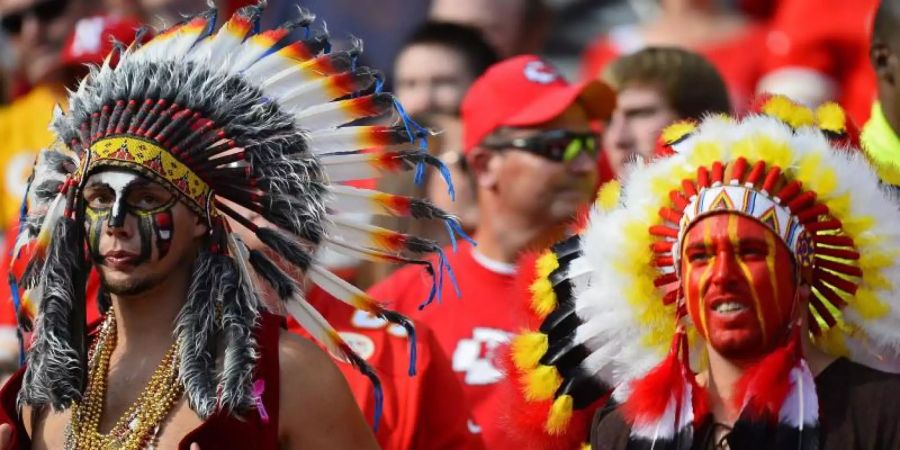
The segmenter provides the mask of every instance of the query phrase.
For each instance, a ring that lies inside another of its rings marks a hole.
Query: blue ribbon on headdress
[[[429,292],[428,298],[419,305],[417,309],[422,310],[429,305],[437,298],[439,304],[442,300],[444,277],[445,271],[449,279],[457,298],[461,297],[461,291],[451,265],[448,261],[443,249],[437,249],[438,261],[438,272],[436,276],[436,282],[432,284],[432,288]]]
[[[21,299],[17,281],[12,273],[8,272],[8,283],[13,301],[14,311],[18,319],[21,307]],[[31,187],[30,181],[26,187],[26,191],[21,202],[19,214],[19,219],[16,236],[21,232],[21,227],[24,226],[27,218],[28,203],[27,202]],[[18,326],[17,329],[17,335],[19,347],[19,366],[25,365],[25,357],[24,338]],[[15,244],[10,251],[10,260],[15,261],[19,255],[12,254],[15,248]]]
[[[428,129],[423,127],[410,117],[398,100],[394,99],[394,107],[400,116],[407,134],[412,144],[418,140],[419,151],[427,152],[428,148],[427,138],[430,133]],[[455,189],[449,171],[443,163],[439,162],[438,168],[448,188],[448,193],[452,200],[455,200]],[[417,162],[414,180],[417,185],[423,185],[426,166],[424,160]]]

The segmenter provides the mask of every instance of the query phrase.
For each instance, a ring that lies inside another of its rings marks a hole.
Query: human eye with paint
[[[194,215],[194,220],[186,221],[191,225],[200,222],[194,214],[163,186],[132,171],[112,169],[98,172],[89,177],[83,193],[85,208],[85,225],[92,260],[99,270],[105,288],[111,293],[137,293],[162,280],[194,240],[191,236],[198,237],[198,232],[183,232],[187,237],[181,240],[175,232],[175,216]],[[176,251],[172,258],[167,258],[175,243]]]

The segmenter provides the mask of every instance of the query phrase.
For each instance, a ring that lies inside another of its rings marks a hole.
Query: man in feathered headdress
[[[565,348],[556,346],[550,351],[548,333],[555,338],[572,323],[566,319],[567,308],[560,306],[569,299],[573,286],[561,277],[569,260],[577,255],[578,236],[540,252],[526,253],[520,258],[514,293],[517,301],[527,305],[531,318],[512,341],[511,348],[503,357],[508,377],[504,380],[506,410],[495,420],[508,426],[518,440],[517,445],[524,450],[578,450],[589,438],[589,427],[594,411],[603,406],[606,390],[581,387],[575,405],[577,411],[563,421],[551,413],[553,396],[566,396],[575,385],[562,386],[563,380],[549,371],[555,362],[563,373],[572,359],[556,360],[555,355]],[[714,67],[698,54],[676,47],[650,47],[629,55],[620,57],[609,65],[602,78],[617,91],[616,106],[603,133],[603,153],[616,175],[625,178],[630,170],[640,170],[643,164],[668,154],[659,134],[674,121],[698,121],[708,114],[729,114],[730,106],[724,82]],[[602,187],[598,205],[617,200],[609,197],[618,182]]]
[[[0,394],[6,423],[13,423],[16,445],[43,448],[95,449],[184,448],[195,442],[202,448],[374,448],[376,444],[336,368],[316,346],[282,332],[281,320],[260,303],[258,281],[273,286],[285,309],[335,356],[352,363],[375,383],[377,425],[381,397],[378,377],[304,298],[298,285],[270,257],[294,266],[335,298],[406,328],[414,354],[414,330],[409,322],[325,269],[313,256],[320,246],[385,261],[416,262],[412,254],[436,250],[434,242],[336,218],[331,213],[350,210],[453,220],[429,204],[416,199],[351,188],[335,183],[406,170],[433,161],[419,151],[393,147],[425,136],[405,115],[397,126],[343,126],[360,119],[400,111],[391,95],[380,92],[380,74],[356,63],[359,47],[331,54],[327,36],[309,32],[307,40],[291,40],[291,30],[310,26],[314,17],[307,13],[277,28],[258,32],[262,4],[241,9],[214,34],[216,11],[189,18],[145,44],[116,49],[99,69],[93,70],[69,98],[70,113],[57,114],[52,125],[59,142],[37,160],[13,265],[13,291],[27,348],[26,367],[13,376]],[[85,279],[92,268],[100,272],[102,322],[85,330]],[[271,252],[249,249],[231,230],[226,217],[247,227]],[[272,226],[258,226],[234,204],[266,219]],[[376,143],[387,147],[383,152],[360,153]]]
[[[900,370],[898,280],[900,236],[896,229],[900,213],[861,153],[843,144],[852,138],[831,131],[836,105],[826,104],[814,112],[778,96],[761,100],[758,113],[739,120],[721,116],[705,118],[699,125],[680,123],[664,132],[674,153],[630,175],[619,194],[601,192],[602,199],[581,239],[556,246],[544,259],[545,285],[551,294],[541,333],[513,343],[533,351],[520,353],[516,365],[553,380],[547,427],[563,427],[576,410],[611,397],[592,424],[592,449],[659,448],[700,449],[790,449],[897,448],[900,432],[897,420],[900,377],[886,372]]]

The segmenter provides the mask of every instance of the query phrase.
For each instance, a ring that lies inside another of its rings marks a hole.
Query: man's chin
[[[114,276],[102,277],[102,285],[106,293],[119,296],[131,296],[140,294],[145,292],[160,282],[147,277],[123,276]]]
[[[723,331],[721,335],[711,338],[711,342],[712,346],[718,354],[727,359],[735,361],[743,361],[754,360],[768,353],[769,349],[765,348],[762,341],[759,336],[749,332]]]

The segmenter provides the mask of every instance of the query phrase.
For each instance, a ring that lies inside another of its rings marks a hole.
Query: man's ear
[[[490,188],[496,184],[498,175],[496,165],[496,159],[500,157],[497,152],[481,147],[474,147],[466,156],[466,161],[476,183],[478,187]]]
[[[896,73],[896,66],[900,63],[897,56],[893,53],[888,45],[878,38],[874,38],[870,50],[870,59],[873,67],[880,82],[884,82],[893,86],[898,82],[893,75]]]
[[[192,232],[194,238],[199,238],[204,236],[208,234],[209,228],[205,219],[197,215],[197,219],[194,225]]]

